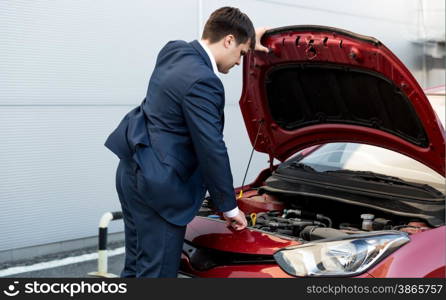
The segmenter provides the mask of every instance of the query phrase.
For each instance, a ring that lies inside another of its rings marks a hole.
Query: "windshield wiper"
[[[299,162],[293,162],[286,166],[286,167],[294,169],[301,169],[307,171],[315,172],[317,171],[313,168],[303,163]]]

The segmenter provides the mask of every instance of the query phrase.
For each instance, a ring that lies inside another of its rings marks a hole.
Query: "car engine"
[[[291,237],[303,241],[311,241],[332,238],[340,238],[351,234],[383,230],[398,230],[412,234],[428,230],[432,228],[423,220],[394,215],[390,213],[352,204],[339,203],[324,199],[316,199],[312,197],[276,195],[265,193],[259,195],[258,190],[252,190],[245,193],[238,201],[239,208],[246,214],[249,228],[260,230],[270,233]],[[217,218],[209,210],[208,214],[203,211],[202,215],[211,215]],[[210,205],[205,201],[205,207]]]

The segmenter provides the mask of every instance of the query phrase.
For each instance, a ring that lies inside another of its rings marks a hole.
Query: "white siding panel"
[[[0,107],[0,134],[2,141],[0,145],[0,229],[0,251],[3,250],[48,243],[96,235],[100,217],[106,211],[121,210],[115,189],[114,182],[117,160],[112,153],[103,146],[105,139],[130,107]],[[110,228],[111,232],[123,230],[122,221],[115,221]]]
[[[1,69],[0,76],[1,104],[25,104],[30,105],[54,104],[58,105],[79,104],[106,104],[139,103],[145,93],[147,80],[153,68],[157,53],[167,41],[177,39],[191,40],[197,38],[197,0],[178,1],[102,0],[40,0],[36,1],[16,0],[7,1],[3,0],[0,3],[0,63]]]
[[[38,0],[34,1],[18,0],[1,0],[0,5],[0,169],[0,251],[97,235],[99,217],[106,211],[120,210],[114,183],[117,160],[103,145],[105,139],[118,123],[125,113],[144,98],[147,87],[147,81],[152,71],[159,50],[167,41],[177,39],[192,40],[197,37],[198,2],[194,0],[181,1],[111,0]],[[123,231],[122,220],[110,224],[110,232]]]

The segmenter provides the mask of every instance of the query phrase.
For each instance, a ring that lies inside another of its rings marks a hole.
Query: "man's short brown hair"
[[[206,39],[210,41],[211,44],[219,41],[227,35],[231,34],[234,35],[237,44],[245,43],[250,39],[250,48],[254,50],[255,44],[255,30],[251,21],[247,15],[241,12],[238,8],[230,7],[222,7],[213,12],[210,16],[205,25],[202,36],[202,39]]]

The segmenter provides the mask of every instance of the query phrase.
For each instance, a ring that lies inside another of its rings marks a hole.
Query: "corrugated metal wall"
[[[96,235],[99,219],[103,212],[120,209],[114,186],[116,159],[103,145],[105,139],[126,112],[141,101],[145,94],[147,81],[153,67],[158,50],[169,40],[182,38],[188,41],[197,37],[197,1],[175,1],[175,11],[171,1],[154,2],[150,1],[68,0],[4,1],[0,3],[0,171],[0,251],[79,238]],[[110,232],[123,231],[122,222],[113,222],[110,228]]]
[[[114,186],[114,177],[117,159],[102,146],[105,139],[126,112],[141,101],[158,51],[167,41],[175,39],[191,40],[197,38],[200,25],[217,8],[226,5],[236,6],[249,15],[256,26],[281,26],[295,24],[317,24],[335,26],[377,37],[393,50],[414,72],[415,76],[420,76],[420,49],[413,45],[412,40],[417,38],[418,20],[413,17],[419,5],[417,0],[374,1],[352,0],[286,1],[242,1],[196,0],[179,1],[109,0],[39,0],[33,1],[1,0],[0,8],[0,251],[97,235],[98,221],[103,212],[120,209]],[[238,106],[241,89],[241,67],[223,78],[227,99],[225,136],[233,169],[235,185],[240,185],[250,152],[250,146]],[[256,153],[247,179],[252,180],[259,170],[267,166],[266,155]],[[124,230],[121,222],[111,224],[110,231],[115,232]]]

